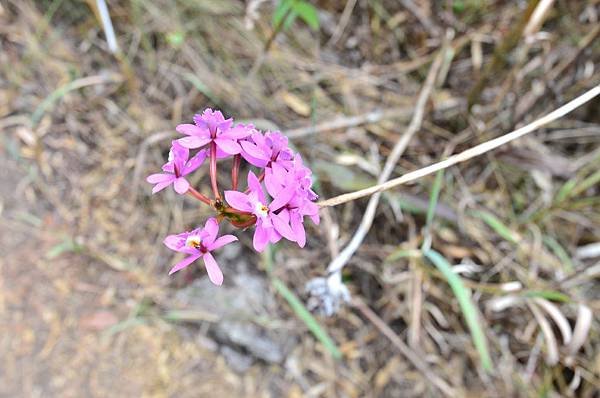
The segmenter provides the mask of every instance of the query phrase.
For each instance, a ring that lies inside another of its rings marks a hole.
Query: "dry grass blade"
[[[547,312],[554,321],[558,327],[562,335],[564,345],[569,345],[572,339],[572,331],[569,323],[566,318],[558,308],[558,307],[547,300],[540,298],[534,298],[535,303],[539,305],[543,309]]]
[[[558,345],[554,333],[550,324],[541,311],[537,308],[536,304],[529,302],[528,305],[533,314],[537,321],[543,334],[546,347],[546,363],[551,366],[556,365],[559,360],[559,356]]]
[[[545,125],[554,121],[564,116],[588,102],[600,94],[600,85],[597,85],[583,94],[550,113],[525,126],[504,135],[481,144],[466,150],[445,160],[439,162],[406,174],[400,177],[391,180],[385,183],[376,185],[372,187],[342,195],[319,202],[318,205],[322,207],[329,206],[334,206],[354,200],[396,187],[416,180],[423,177],[457,164],[481,155],[508,143],[534,131]]]
[[[452,397],[456,396],[456,392],[454,388],[449,385],[446,381],[437,376],[421,358],[420,356],[404,343],[388,325],[361,300],[357,298],[353,298],[353,305],[368,319],[372,322],[375,327],[394,344],[395,347],[420,371],[424,374],[433,385],[446,395]]]
[[[593,314],[590,308],[584,304],[580,304],[578,308],[577,320],[574,328],[573,337],[567,349],[568,355],[575,355],[577,352],[585,342],[587,338],[593,319]]]
[[[396,165],[400,157],[405,150],[411,140],[421,127],[425,111],[425,107],[432,91],[432,90],[446,51],[446,46],[443,47],[435,59],[428,73],[426,80],[417,100],[413,117],[409,125],[406,130],[395,145],[391,153],[387,159],[382,172],[378,178],[378,183],[380,184],[388,180]],[[327,269],[329,273],[339,272],[345,265],[356,251],[366,236],[372,224],[381,194],[379,193],[372,196],[370,199],[360,224],[351,241],[329,265]]]

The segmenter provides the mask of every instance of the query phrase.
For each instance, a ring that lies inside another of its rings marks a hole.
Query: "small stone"
[[[229,367],[236,372],[243,373],[247,371],[252,365],[254,361],[251,356],[245,355],[238,351],[228,346],[223,346],[221,349],[221,353],[225,359]]]

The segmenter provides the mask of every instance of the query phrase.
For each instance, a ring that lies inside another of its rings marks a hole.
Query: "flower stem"
[[[240,169],[241,157],[239,154],[235,154],[233,159],[232,178],[232,188],[234,191],[237,190],[238,185],[239,169]]]
[[[217,149],[216,144],[213,140],[210,145],[210,172],[211,184],[213,192],[215,199],[221,199],[220,194],[218,189],[217,178]]]
[[[199,192],[190,186],[187,192],[189,195],[197,199],[206,204],[211,205],[211,203],[210,199]]]

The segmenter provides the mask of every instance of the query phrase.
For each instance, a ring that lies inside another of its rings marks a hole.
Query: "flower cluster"
[[[232,235],[218,236],[219,222],[226,219],[235,227],[245,229],[254,226],[253,248],[261,253],[268,243],[274,243],[284,238],[304,247],[306,240],[304,217],[310,218],[315,224],[319,223],[318,207],[315,203],[317,196],[311,188],[312,180],[310,169],[304,165],[301,156],[290,150],[287,137],[278,132],[261,132],[252,125],[234,124],[232,119],[225,119],[221,112],[207,109],[203,113],[193,116],[194,124],[180,124],[175,129],[185,136],[173,141],[167,162],[162,168],[162,173],[153,174],[147,177],[148,182],[154,184],[152,193],[156,193],[171,185],[179,195],[187,194],[212,207],[216,214],[214,218],[209,218],[204,227],[167,237],[164,242],[169,249],[190,255],[171,269],[170,274],[182,269],[202,257],[211,282],[219,286],[224,277],[210,252],[238,239]],[[204,163],[208,158],[213,199],[209,198],[192,187],[186,178]],[[217,160],[232,157],[231,178],[231,188],[221,193],[217,176]],[[247,176],[247,188],[243,190],[238,189],[242,160],[255,168],[256,172],[249,170]],[[190,157],[190,150],[197,150],[195,154]]]

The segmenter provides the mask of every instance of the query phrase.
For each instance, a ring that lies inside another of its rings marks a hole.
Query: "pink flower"
[[[186,232],[175,235],[170,235],[165,238],[164,243],[169,249],[190,255],[175,265],[169,272],[170,275],[188,266],[199,258],[202,258],[210,280],[213,284],[221,286],[223,279],[223,275],[211,252],[225,245],[238,240],[234,235],[224,235],[217,238],[219,226],[215,218],[209,218],[203,228],[198,228],[190,232]]]
[[[315,224],[319,224],[318,206],[313,202],[318,196],[310,189],[311,183],[310,170],[303,165],[300,155],[296,155],[288,170],[278,164],[272,164],[272,168],[267,168],[265,174],[265,185],[269,194],[273,197],[288,199],[279,211],[279,215],[290,220],[291,227],[296,241],[300,247],[304,247],[306,241],[306,237],[303,222],[304,216],[309,216]]]
[[[189,160],[189,149],[182,146],[176,141],[173,141],[169,155],[168,162],[161,169],[166,173],[161,173],[153,174],[147,177],[146,181],[155,185],[151,193],[155,194],[173,183],[175,191],[179,194],[185,194],[189,188],[189,183],[184,177],[197,169],[202,164],[206,157],[206,151],[202,150]]]
[[[252,133],[252,128],[242,125],[232,127],[233,119],[225,119],[220,111],[214,111],[208,107],[202,114],[198,114],[194,116],[194,120],[195,124],[181,124],[176,127],[177,131],[188,136],[177,140],[181,145],[190,149],[199,148],[203,147],[212,142],[216,144],[218,150],[228,155],[239,154],[242,149],[238,141],[246,137]]]
[[[225,199],[229,205],[238,210],[254,214],[257,218],[255,233],[253,239],[253,247],[259,252],[263,251],[267,243],[271,242],[273,243],[278,241],[283,237],[291,241],[295,241],[295,236],[289,224],[290,220],[287,214],[277,214],[277,211],[283,207],[291,198],[293,194],[293,190],[285,189],[281,190],[279,195],[267,205],[265,194],[259,181],[254,173],[248,172],[248,180],[249,194],[236,191],[225,191]]]
[[[245,160],[257,167],[267,167],[276,162],[281,163],[283,166],[293,159],[293,153],[288,146],[288,138],[283,135],[279,132],[267,132],[263,135],[261,132],[256,131],[246,140],[240,142],[243,149],[241,153]]]

